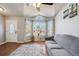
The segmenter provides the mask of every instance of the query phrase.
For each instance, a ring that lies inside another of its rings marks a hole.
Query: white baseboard
[[[25,43],[22,41],[18,41],[15,43]]]
[[[0,45],[7,43],[9,41],[4,41],[6,42],[0,42]],[[16,41],[18,42],[14,42],[17,43],[25,43],[22,41]]]
[[[7,43],[8,42],[0,42],[0,45]]]
[[[16,42],[18,41],[14,41],[6,40],[6,42]]]

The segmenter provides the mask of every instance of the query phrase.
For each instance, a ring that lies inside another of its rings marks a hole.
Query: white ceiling
[[[65,4],[59,3],[55,3],[52,5],[51,6],[42,4],[40,8],[40,13],[39,10],[38,12],[36,8],[32,6],[28,6],[24,7],[25,4],[21,3],[0,3],[0,7],[4,8],[6,10],[2,12],[0,12],[0,13],[6,16],[28,16],[32,17],[30,16],[42,15],[48,17],[52,17],[56,15],[61,9]]]

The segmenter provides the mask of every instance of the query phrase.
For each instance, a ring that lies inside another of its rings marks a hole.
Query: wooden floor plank
[[[11,43],[13,42],[9,43],[10,42],[6,43],[2,45],[0,45],[0,56],[6,56],[12,52],[22,44],[16,43]]]

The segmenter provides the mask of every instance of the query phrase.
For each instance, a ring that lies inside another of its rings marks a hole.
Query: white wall
[[[18,41],[20,42],[24,42],[24,38],[25,34],[24,29],[25,31],[25,21],[24,17],[19,17],[18,20]]]
[[[0,43],[4,42],[5,41],[5,37],[3,36],[5,36],[4,31],[4,16],[0,15]]]
[[[56,15],[55,20],[55,35],[58,34],[64,34],[73,35],[79,37],[79,3],[78,6],[78,15],[72,18],[68,18],[68,17],[65,19],[63,19],[63,11],[67,9],[69,6],[69,4],[66,4],[58,14]]]

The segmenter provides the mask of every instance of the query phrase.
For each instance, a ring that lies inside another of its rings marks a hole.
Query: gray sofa
[[[46,42],[47,52],[49,56],[69,56],[72,55],[68,53],[65,49],[55,42],[53,41],[46,41],[45,44]]]
[[[47,47],[48,55],[52,56],[53,55],[53,56],[79,56],[79,38],[75,36],[72,36],[72,35],[67,35],[67,34],[57,34],[55,35],[54,40],[57,41],[54,43],[54,41],[49,41],[50,42],[46,41],[46,47]],[[60,46],[60,48],[58,46]],[[57,49],[56,47],[58,47]],[[57,46],[57,45],[59,45]],[[52,42],[53,42],[53,43]],[[54,47],[53,47],[54,46]],[[56,46],[56,47],[55,47]]]
[[[79,38],[75,36],[64,34],[57,34],[54,39],[55,39],[56,42],[58,42],[58,44],[62,46],[62,47],[74,56],[79,56]]]

